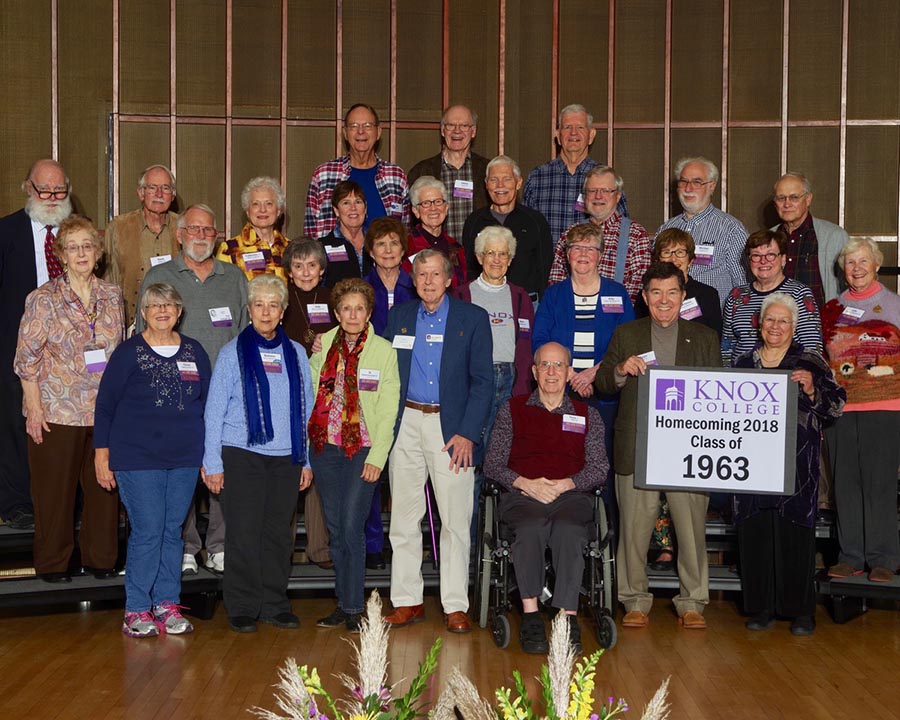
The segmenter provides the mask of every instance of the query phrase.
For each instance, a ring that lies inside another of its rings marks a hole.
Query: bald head
[[[28,197],[25,209],[27,214],[34,220],[42,224],[56,226],[73,212],[69,192],[70,188],[69,180],[62,166],[53,159],[46,158],[35,161],[21,187]]]

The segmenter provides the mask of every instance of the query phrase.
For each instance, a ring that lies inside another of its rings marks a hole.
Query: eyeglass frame
[[[50,200],[48,199],[62,200],[69,196],[70,190],[70,186],[67,182],[64,190],[42,190],[37,187],[33,181],[29,179],[29,182],[40,200]]]

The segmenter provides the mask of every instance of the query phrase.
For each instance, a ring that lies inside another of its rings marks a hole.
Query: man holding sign
[[[620,539],[617,553],[618,595],[626,610],[623,627],[647,627],[653,599],[646,574],[646,561],[651,534],[657,515],[660,493],[655,490],[637,489],[634,485],[638,384],[637,377],[646,373],[648,365],[691,367],[715,367],[720,365],[717,335],[712,329],[678,318],[685,295],[684,274],[672,262],[653,263],[642,278],[642,296],[649,310],[649,317],[620,325],[615,330],[595,381],[596,390],[603,393],[621,392],[618,415],[615,422],[614,451],[616,490],[620,513]],[[702,614],[708,602],[708,566],[704,525],[709,495],[699,492],[667,491],[667,497],[680,545],[677,563],[681,591],[673,599],[680,622],[685,628],[702,629],[707,626]]]

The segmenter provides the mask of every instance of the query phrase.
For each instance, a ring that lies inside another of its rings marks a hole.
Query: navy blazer
[[[22,208],[21,210],[0,219],[0,309],[0,381],[11,382],[19,380],[13,370],[13,365],[20,321],[24,312],[24,306],[27,295],[37,287],[37,273],[34,249],[34,239],[30,218]]]
[[[442,432],[445,444],[453,435],[458,434],[474,442],[474,464],[480,464],[483,454],[483,439],[485,425],[492,401],[493,385],[492,339],[488,315],[482,308],[448,296],[450,302],[441,360],[439,393],[441,409],[440,415]],[[393,343],[396,335],[415,336],[417,315],[421,302],[417,300],[394,306],[390,311],[384,337]],[[396,348],[398,359],[401,383],[400,411],[395,428],[395,440],[403,416],[409,383],[412,350]]]

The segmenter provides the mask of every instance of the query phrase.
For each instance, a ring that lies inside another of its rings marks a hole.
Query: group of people
[[[391,610],[385,620],[397,627],[423,620],[422,529],[428,479],[440,516],[440,598],[449,632],[468,632],[468,570],[479,489],[486,476],[502,485],[501,515],[514,531],[513,556],[524,613],[520,639],[527,652],[547,651],[539,607],[546,546],[550,549],[557,578],[550,604],[571,614],[571,642],[580,643],[576,616],[592,490],[600,488],[619,513],[618,586],[626,627],[647,627],[652,603],[646,568],[650,539],[663,507],[677,536],[678,620],[687,629],[703,628],[709,595],[705,529],[708,495],[691,491],[660,493],[634,487],[637,379],[650,365],[788,369],[799,388],[796,487],[786,496],[736,495],[733,500],[748,629],[764,629],[785,616],[798,636],[815,631],[814,540],[823,429],[833,476],[841,557],[828,573],[837,578],[868,572],[872,582],[889,581],[900,564],[895,504],[900,453],[900,299],[876,279],[883,258],[877,244],[810,215],[813,191],[804,175],[788,172],[773,187],[780,225],[749,234],[738,220],[712,205],[719,170],[701,156],[677,162],[674,179],[682,209],[652,236],[629,215],[621,175],[589,158],[594,122],[585,107],[571,104],[559,114],[559,157],[523,176],[517,162],[504,154],[489,160],[472,152],[478,118],[465,106],[448,107],[441,120],[442,151],[406,172],[375,154],[381,130],[375,109],[357,103],[344,116],[345,155],[316,167],[308,188],[303,237],[290,241],[281,233],[287,195],[273,177],[252,178],[240,197],[248,221],[237,236],[219,241],[215,212],[201,203],[172,213],[176,179],[164,165],[149,166],[138,181],[139,208],[111,221],[104,241],[90,220],[72,214],[69,179],[55,160],[37,161],[25,180],[26,208],[0,220],[0,295],[7,310],[2,324],[3,441],[0,514],[11,527],[34,527],[34,569],[48,583],[71,580],[76,494],[81,487],[80,566],[102,578],[116,574],[120,499],[129,517],[124,633],[137,637],[192,630],[179,605],[181,573],[197,573],[201,544],[193,501],[199,477],[210,493],[204,566],[224,576],[224,601],[232,630],[251,633],[260,621],[288,629],[300,625],[287,596],[298,494],[303,491],[308,558],[335,571],[336,609],[317,625],[359,630],[366,568],[384,567],[381,477],[390,483]]]

